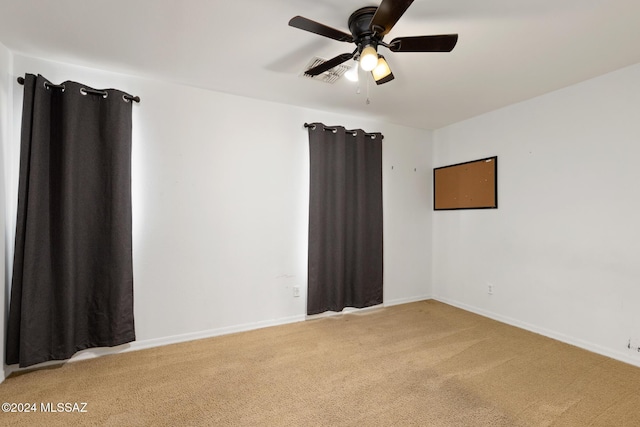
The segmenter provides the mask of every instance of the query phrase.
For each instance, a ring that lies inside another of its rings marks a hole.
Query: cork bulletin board
[[[497,156],[436,168],[433,169],[434,201],[434,210],[479,209],[494,209],[498,208],[497,199]]]

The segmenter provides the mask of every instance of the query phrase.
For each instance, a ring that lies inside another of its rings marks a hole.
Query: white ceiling
[[[346,32],[348,16],[357,8],[377,4],[376,0],[108,0],[0,0],[0,43],[17,53],[180,83],[223,92],[312,108],[372,117],[389,122],[419,128],[434,129],[640,62],[640,0],[416,0],[384,40],[402,36],[459,33],[459,41],[452,53],[393,53],[381,48],[397,79],[379,87],[371,83],[369,90],[371,104],[365,104],[367,86],[362,84],[362,94],[356,95],[356,85],[343,78],[332,85],[298,77],[313,56],[328,58],[353,50],[354,46],[289,27],[288,19],[300,15]]]

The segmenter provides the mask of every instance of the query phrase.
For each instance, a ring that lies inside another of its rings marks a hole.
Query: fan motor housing
[[[352,34],[356,44],[360,45],[362,41],[367,41],[367,39],[374,40],[374,34],[370,26],[373,18],[377,10],[377,7],[370,6],[361,8],[352,13],[348,21],[348,26]]]

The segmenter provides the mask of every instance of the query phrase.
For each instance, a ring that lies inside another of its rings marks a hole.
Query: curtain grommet
[[[81,94],[86,96],[86,95],[90,93],[94,94],[99,95],[104,99],[106,99],[108,96],[108,92],[91,89],[86,89],[88,88],[81,87],[80,90]]]
[[[60,85],[54,85],[46,81],[44,81],[43,84],[46,90],[50,90],[52,87],[61,89],[61,92],[64,92],[65,90],[66,89],[64,84]]]

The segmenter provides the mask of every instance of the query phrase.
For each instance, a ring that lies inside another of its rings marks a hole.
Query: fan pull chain
[[[370,89],[369,91],[370,85],[370,80],[367,75],[366,77],[366,86],[367,92],[366,105],[370,105],[371,101],[370,100]]]
[[[356,59],[355,63],[357,79],[356,82],[357,82],[356,93],[357,95],[361,94],[361,81],[362,83],[361,76],[361,75],[359,63]]]

